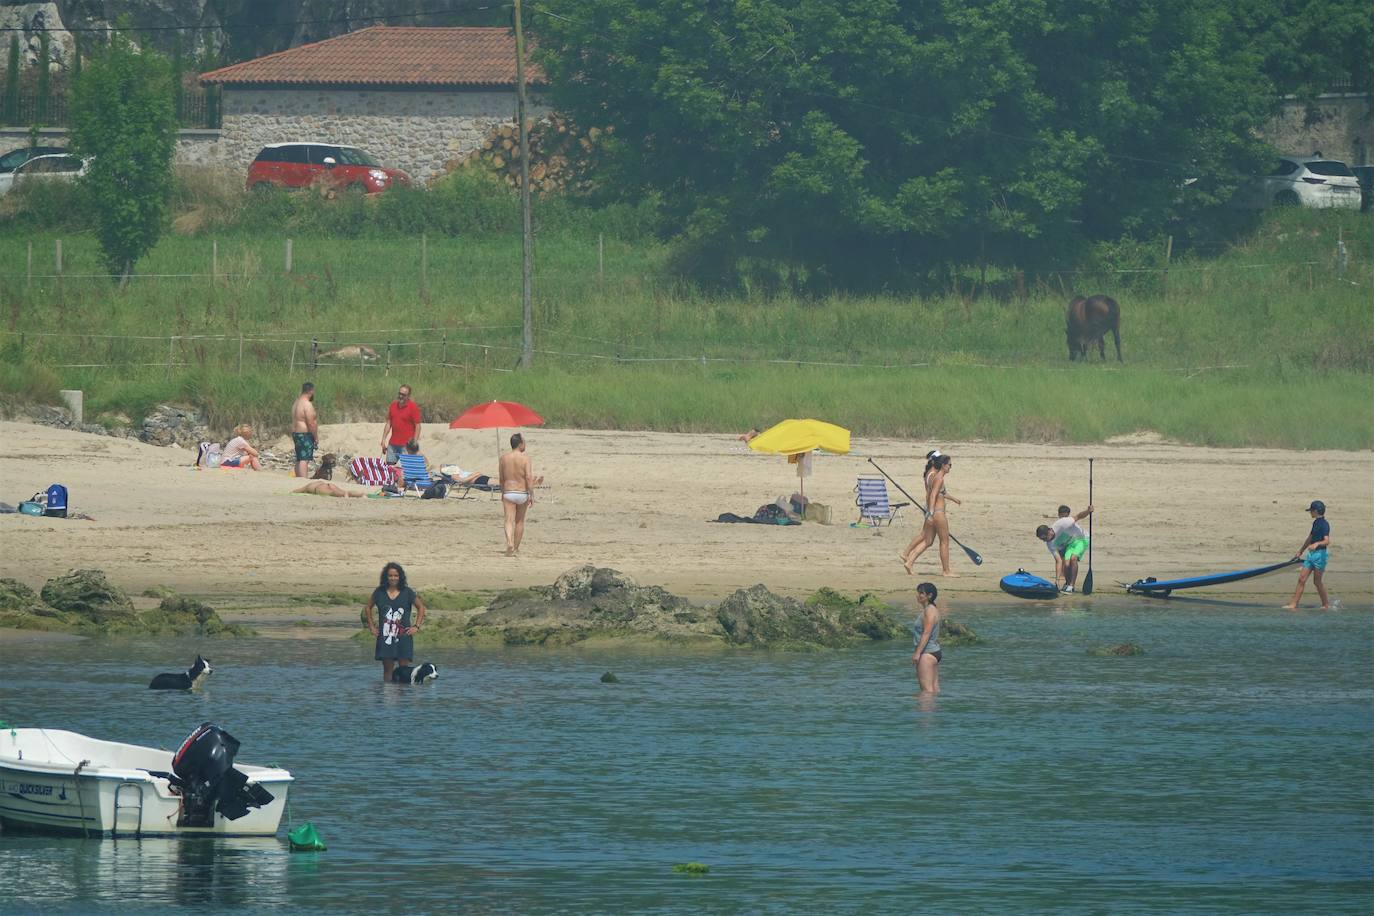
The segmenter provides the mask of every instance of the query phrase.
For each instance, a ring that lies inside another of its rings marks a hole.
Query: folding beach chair
[[[402,478],[403,489],[408,492],[413,490],[417,493],[422,493],[430,487],[434,482],[430,475],[424,455],[403,453],[398,456],[398,465]]]
[[[381,457],[366,457],[360,456],[354,458],[349,462],[348,471],[350,478],[358,484],[373,486],[395,485],[399,482],[397,478],[398,472],[391,466],[387,465]]]
[[[906,502],[894,504],[890,503],[885,478],[879,477],[859,476],[855,487],[856,501],[860,514],[860,522],[869,521],[876,527],[885,523],[890,525],[902,508],[911,504]]]

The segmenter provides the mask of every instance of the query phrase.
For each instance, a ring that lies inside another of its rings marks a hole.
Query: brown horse
[[[1110,330],[1113,335],[1118,361],[1122,362],[1120,335],[1120,309],[1118,303],[1109,296],[1095,295],[1087,298],[1079,296],[1072,299],[1068,306],[1066,316],[1066,337],[1071,361],[1080,357],[1087,358],[1089,347],[1096,341],[1102,359],[1105,361],[1105,333]]]

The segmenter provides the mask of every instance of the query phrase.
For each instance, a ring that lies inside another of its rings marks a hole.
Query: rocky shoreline
[[[643,586],[617,570],[587,564],[564,572],[549,586],[507,590],[463,609],[432,609],[416,644],[423,649],[442,647],[562,647],[576,645],[641,645],[803,651],[847,648],[909,638],[910,630],[898,619],[901,612],[868,593],[852,598],[825,587],[803,601],[775,594],[762,584],[736,590],[715,605],[697,605],[656,585]],[[212,607],[194,599],[160,589],[145,591],[145,597],[162,599],[157,607],[139,612],[130,597],[98,570],[81,569],[50,580],[37,592],[15,579],[0,579],[0,628],[70,634],[83,637],[160,636],[240,637],[258,635],[246,625],[226,623]],[[976,634],[956,622],[946,621],[941,638],[946,647],[978,643]],[[368,643],[373,637],[360,628],[352,638]]]

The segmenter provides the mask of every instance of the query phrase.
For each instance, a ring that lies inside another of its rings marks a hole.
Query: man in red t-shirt
[[[421,426],[421,412],[419,406],[411,398],[411,389],[409,385],[401,385],[396,398],[389,406],[387,419],[382,434],[381,445],[385,452],[387,464],[396,465],[399,459],[399,455],[409,441],[419,441]]]

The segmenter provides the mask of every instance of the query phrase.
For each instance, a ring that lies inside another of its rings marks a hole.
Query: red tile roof
[[[515,83],[515,45],[513,32],[505,28],[479,27],[409,27],[375,26],[205,73],[200,76],[202,84],[243,85],[316,86],[329,85],[419,87],[512,87]],[[543,73],[527,59],[526,78],[530,84],[544,83]]]

